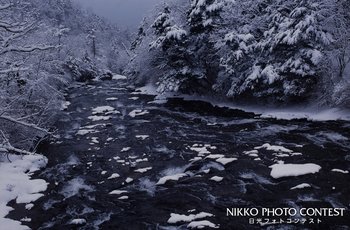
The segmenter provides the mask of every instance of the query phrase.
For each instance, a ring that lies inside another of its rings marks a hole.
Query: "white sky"
[[[104,17],[118,24],[123,27],[129,27],[133,28],[137,27],[140,23],[144,16],[146,16],[149,11],[153,9],[153,7],[156,3],[162,0],[74,0],[77,2],[96,13],[100,16]]]

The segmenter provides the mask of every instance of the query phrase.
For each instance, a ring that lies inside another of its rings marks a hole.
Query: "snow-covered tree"
[[[333,40],[331,34],[324,30],[322,26],[320,12],[323,8],[315,1],[301,1],[277,1],[266,8],[260,19],[269,22],[261,37],[256,37],[250,31],[234,32],[227,34],[224,39],[231,47],[232,52],[222,61],[228,72],[235,72],[231,87],[226,94],[231,97],[239,97],[239,95],[250,96],[257,98],[266,98],[270,97],[277,100],[286,101],[293,99],[302,99],[309,96],[317,82],[320,78],[319,65],[323,57],[323,51],[325,46],[330,45]]]

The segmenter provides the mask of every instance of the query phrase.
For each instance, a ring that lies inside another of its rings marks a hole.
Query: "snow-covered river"
[[[266,225],[270,229],[292,229],[296,227],[323,229],[349,229],[350,176],[350,123],[341,121],[317,122],[302,120],[286,121],[260,118],[251,113],[214,107],[204,102],[171,99],[165,104],[153,103],[154,97],[136,93],[129,89],[123,80],[110,81],[76,85],[70,89],[67,99],[71,104],[63,111],[57,124],[59,137],[50,144],[42,147],[49,160],[48,168],[34,176],[50,182],[44,197],[34,203],[34,207],[29,211],[18,205],[10,217],[19,220],[25,216],[32,219],[26,224],[33,229],[180,229],[195,228],[248,229],[261,228],[260,224],[249,224],[249,217],[237,217],[227,216],[227,208],[244,207],[258,208],[267,207],[282,208],[325,207],[346,209],[344,217],[322,217],[320,224],[300,223],[296,224]]]

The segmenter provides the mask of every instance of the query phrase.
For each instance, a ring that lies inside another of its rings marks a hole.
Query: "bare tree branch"
[[[1,117],[0,115],[0,119],[6,120],[13,123],[21,125],[27,127],[31,128],[38,131],[42,132],[46,134],[51,134],[48,130],[41,128],[36,125],[21,121],[18,120],[11,117],[2,115]]]
[[[1,51],[0,50],[0,55],[2,55],[9,52],[20,52],[27,53],[32,52],[37,50],[42,51],[43,51],[51,49],[57,48],[57,46],[43,46],[25,47],[13,47],[9,46],[11,47],[7,47]]]

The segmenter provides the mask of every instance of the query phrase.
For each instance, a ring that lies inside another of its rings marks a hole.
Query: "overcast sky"
[[[122,26],[134,28],[138,26],[142,19],[153,7],[156,3],[162,0],[74,0],[99,15],[111,20],[111,21],[116,23]]]

